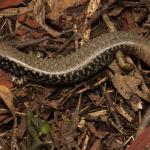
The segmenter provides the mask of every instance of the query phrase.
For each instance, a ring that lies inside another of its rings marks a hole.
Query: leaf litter
[[[128,148],[134,137],[137,133],[137,139],[131,144],[131,148],[137,145],[134,143],[141,141],[141,148],[148,146],[149,134],[147,127],[149,123],[149,100],[150,102],[149,88],[150,84],[149,79],[149,67],[142,63],[136,58],[133,64],[129,56],[123,56],[125,59],[119,56],[114,60],[112,64],[94,77],[88,80],[78,84],[66,86],[47,86],[30,82],[19,85],[14,84],[11,80],[10,74],[4,72],[0,72],[0,95],[1,99],[0,108],[0,145],[6,149],[11,149],[14,147],[17,149],[82,149],[108,149],[110,150],[115,149]],[[7,40],[30,55],[30,53],[34,54],[36,58],[45,56],[49,57],[57,55],[60,53],[65,54],[82,45],[88,40],[93,37],[99,36],[101,33],[110,32],[121,30],[137,32],[146,38],[150,38],[150,22],[149,17],[150,5],[149,0],[140,1],[136,0],[132,1],[102,0],[74,0],[70,1],[66,0],[35,0],[25,1],[17,0],[13,1],[9,0],[2,0],[0,3],[0,40]],[[142,137],[142,141],[138,136],[140,133]],[[130,62],[132,67],[130,68]]]

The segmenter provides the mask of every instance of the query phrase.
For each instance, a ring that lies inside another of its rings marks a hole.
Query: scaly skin
[[[128,32],[118,31],[120,32],[108,33],[104,34],[92,40],[81,48],[76,50],[70,54],[61,57],[48,59],[36,58],[23,53],[11,47],[5,43],[0,43],[0,67],[7,70],[13,74],[17,76],[25,76],[29,78],[29,80],[49,84],[55,84],[59,83],[64,84],[77,82],[86,79],[91,75],[95,74],[106,66],[111,63],[117,51],[120,50],[137,57],[144,61],[146,64],[150,66],[150,42],[144,38],[132,32]]]

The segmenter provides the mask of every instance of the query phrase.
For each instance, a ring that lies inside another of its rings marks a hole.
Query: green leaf
[[[49,125],[48,122],[44,122],[43,125],[42,125],[40,130],[41,134],[50,134],[52,130],[52,126]]]

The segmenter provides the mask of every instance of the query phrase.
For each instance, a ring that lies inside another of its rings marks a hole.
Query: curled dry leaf
[[[142,102],[140,97],[136,95],[132,96],[130,103],[132,105],[130,105],[135,112],[136,112],[143,109],[143,102]]]
[[[13,114],[14,110],[13,101],[13,96],[11,90],[9,89],[13,87],[12,81],[11,83],[11,78],[9,74],[2,70],[0,70],[0,97],[1,99],[6,105],[10,110]]]
[[[0,85],[2,85],[8,88],[12,88],[13,87],[13,83],[12,83],[10,74],[2,70],[0,70]]]
[[[150,94],[150,92],[148,88],[145,83],[143,78],[139,72],[136,68],[129,73],[128,75],[123,72],[119,67],[116,61],[116,60],[108,67],[115,73],[110,73],[110,76],[115,87],[122,96],[123,97],[126,99],[130,99],[133,95],[137,95],[147,101],[150,102],[149,96]]]
[[[46,13],[46,4],[45,0],[37,0],[35,4],[34,3],[33,13],[37,21],[41,26],[41,27],[47,31],[48,33],[54,37],[57,37],[61,34],[59,32],[53,29],[46,24],[45,21],[46,15],[45,17]]]
[[[13,96],[11,90],[5,86],[1,85],[0,86],[0,96],[3,101],[10,110],[13,114],[14,112],[13,100]]]

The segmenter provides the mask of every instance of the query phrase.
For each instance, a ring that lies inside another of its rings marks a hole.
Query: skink
[[[43,83],[50,84],[59,84],[72,83],[80,81],[88,78],[92,75],[97,73],[106,66],[111,63],[114,58],[115,54],[118,50],[124,51],[124,52],[135,56],[139,58],[148,65],[150,66],[150,41],[149,41],[143,37],[136,34],[137,33],[129,32],[117,31],[119,32],[107,33],[102,35],[94,39],[89,42],[84,46],[65,56],[54,58],[47,59],[41,58],[37,58],[26,54],[12,47],[5,43],[0,43],[0,67],[6,70],[19,77],[26,76],[30,80]]]

